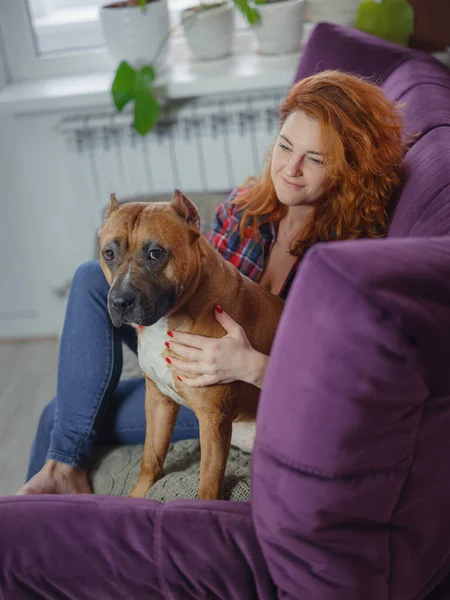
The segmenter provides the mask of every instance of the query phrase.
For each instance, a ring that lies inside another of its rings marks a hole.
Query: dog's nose
[[[134,302],[134,297],[127,295],[117,295],[110,299],[112,308],[118,311],[124,311],[130,308]]]

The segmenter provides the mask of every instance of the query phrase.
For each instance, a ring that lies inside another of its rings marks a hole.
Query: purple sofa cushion
[[[450,71],[430,58],[407,61],[398,67],[383,83],[382,88],[387,97],[394,101],[399,102],[403,117],[405,134],[420,134],[409,144],[411,145],[432,129],[441,125],[450,126]]]
[[[450,74],[449,69],[426,53],[419,56],[415,55],[413,59],[405,61],[386,77],[381,86],[387,96],[393,100],[398,99],[405,90],[415,86],[419,82],[428,82],[441,83],[449,87],[450,79]]]
[[[450,127],[450,77],[447,82],[422,82],[414,84],[397,96],[402,116],[405,136],[404,138],[405,142],[409,147],[413,145],[431,130],[441,126]],[[433,110],[429,109],[433,106]]]
[[[406,181],[395,209],[389,230],[389,236],[394,237],[411,235],[418,236],[433,236],[450,234],[450,126],[442,126],[430,131],[415,144],[408,152],[405,157]]]
[[[337,69],[352,73],[356,73],[371,79],[380,84],[401,64],[406,61],[427,56],[424,52],[408,49],[385,41],[357,30],[329,23],[319,23],[314,29],[302,54],[301,60],[294,81],[296,81],[313,74],[328,69]]]
[[[450,454],[450,370],[448,366],[450,344],[450,237],[442,238],[340,242],[313,247],[299,271],[278,330],[260,404],[252,476],[253,515],[257,532],[272,576],[285,599],[377,600],[418,597],[441,568],[448,568],[450,529],[450,488],[445,457]]]
[[[275,600],[276,594],[256,538],[248,503],[195,501],[178,501],[164,504],[153,501],[101,496],[34,496],[34,497],[0,497],[0,599],[5,600],[166,600],[195,600],[214,598],[218,600]]]

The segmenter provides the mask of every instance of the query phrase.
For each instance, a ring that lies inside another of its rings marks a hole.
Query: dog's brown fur
[[[200,218],[194,205],[177,190],[170,203],[131,203],[120,206],[113,194],[105,218],[105,223],[99,235],[102,251],[112,239],[120,240],[123,250],[120,261],[111,269],[102,254],[101,266],[112,289],[121,283],[126,273],[143,297],[155,297],[154,306],[158,306],[158,296],[170,295],[176,289],[176,301],[167,314],[169,330],[177,330],[220,339],[226,333],[215,317],[214,306],[218,303],[242,326],[253,348],[268,356],[283,306],[283,301],[243,275],[220,255],[199,232]],[[256,387],[241,382],[200,388],[191,388],[174,378],[173,386],[198,418],[200,427],[201,467],[198,497],[202,499],[223,498],[224,474],[230,446],[233,421],[255,421],[259,392]],[[178,414],[179,405],[161,393],[153,381],[146,377],[146,395],[145,404],[147,429],[140,475],[131,495],[144,498],[148,490],[160,475]],[[168,250],[167,259],[150,277],[140,257],[142,246],[149,238]],[[136,323],[145,326],[151,322]]]

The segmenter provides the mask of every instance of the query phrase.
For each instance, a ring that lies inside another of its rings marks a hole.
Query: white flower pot
[[[135,68],[151,64],[160,72],[164,67],[169,45],[167,40],[155,66],[154,59],[164,40],[168,36],[170,28],[169,15],[167,0],[156,0],[146,5],[145,10],[138,6],[134,7],[118,7],[113,4],[105,6],[101,9],[100,14],[105,40],[114,59],[118,62],[125,60]]]
[[[55,3],[50,0],[36,0],[32,3],[30,3],[30,11],[33,18],[36,19],[44,18],[50,14],[54,8],[53,4]]]
[[[339,3],[334,0],[306,0],[305,13],[306,20],[317,23],[323,21],[325,21],[351,27],[354,25],[357,10],[360,0],[339,0]]]
[[[181,16],[181,20],[193,61],[198,61],[215,60],[227,57],[232,54],[233,48],[234,24],[234,14],[232,5],[228,4],[224,4],[213,8],[209,8],[205,10],[199,10],[195,8],[190,8],[183,11]]]
[[[304,0],[283,0],[264,4],[253,5],[259,10],[261,17],[261,24],[254,27],[258,51],[262,54],[269,55],[284,54],[296,52],[300,50],[303,32],[304,14]]]

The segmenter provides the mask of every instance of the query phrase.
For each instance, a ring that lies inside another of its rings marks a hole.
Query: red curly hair
[[[318,241],[382,237],[386,234],[388,226],[387,208],[394,191],[402,182],[402,159],[406,149],[402,142],[402,120],[396,106],[387,99],[379,87],[359,77],[342,72],[329,70],[303,79],[293,86],[280,108],[280,128],[291,113],[300,110],[319,122],[326,150],[328,186],[322,201],[317,203],[310,224],[299,233],[299,237],[291,247],[291,254],[300,255],[306,247]],[[257,180],[250,188],[236,198],[235,202],[243,212],[240,231],[242,237],[248,236],[246,230],[249,224],[253,226],[254,235],[258,235],[258,226],[267,221],[279,221],[287,214],[287,208],[277,198],[271,175],[271,152],[268,166],[262,178]]]

